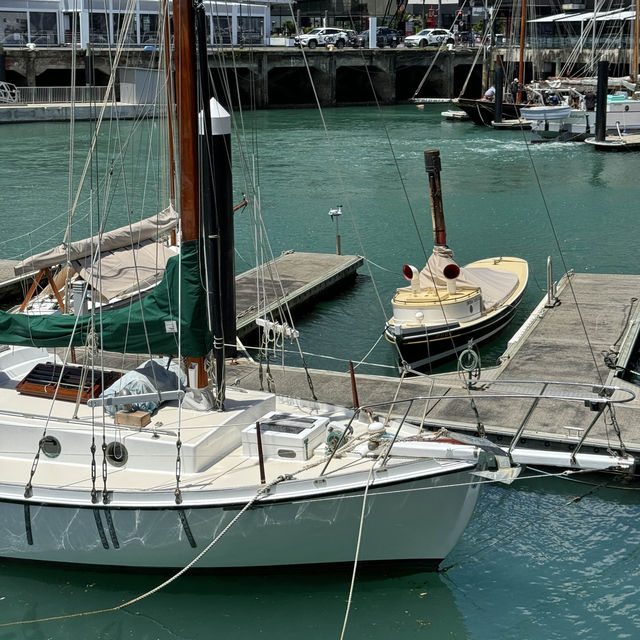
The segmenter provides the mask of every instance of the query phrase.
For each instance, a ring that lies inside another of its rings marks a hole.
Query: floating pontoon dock
[[[242,337],[254,330],[256,318],[283,306],[291,308],[316,299],[330,288],[354,276],[363,262],[363,258],[359,256],[288,251],[271,261],[236,277],[236,306],[238,335]],[[0,260],[0,304],[7,304],[19,302],[19,298],[27,289],[34,274],[14,277],[13,267],[17,262],[9,260]],[[256,307],[258,285],[267,298],[260,311]]]
[[[627,134],[623,135],[614,135],[606,136],[604,140],[599,141],[595,137],[586,139],[585,142],[595,147],[596,149],[606,151],[636,151],[640,150],[640,134]]]
[[[631,454],[640,461],[640,399],[615,405],[614,418],[608,409],[600,413],[598,403],[556,401],[549,396],[558,393],[579,395],[605,383],[640,393],[640,388],[619,377],[628,367],[629,356],[636,344],[640,318],[635,298],[640,297],[640,276],[572,274],[560,280],[555,298],[546,295],[508,345],[500,366],[482,371],[481,379],[500,381],[492,391],[518,396],[508,400],[476,399],[477,418],[469,396],[456,374],[409,378],[404,381],[397,397],[433,396],[438,400],[415,402],[409,416],[420,421],[425,413],[428,429],[451,427],[471,433],[477,432],[479,422],[489,438],[503,447],[513,446],[530,452],[529,463],[544,466],[572,466],[553,463],[562,459],[568,461],[578,445],[580,453],[606,457],[608,451]],[[352,406],[352,391],[348,374],[314,370],[311,375],[317,400]],[[357,375],[357,388],[361,407],[392,398],[398,386],[398,378]],[[289,374],[277,367],[271,367],[276,392],[308,399],[312,398],[304,373]],[[250,364],[240,364],[237,371],[244,386],[261,387],[257,370],[252,373]],[[524,384],[524,381],[586,382],[582,389],[564,385]],[[525,396],[540,393],[547,395],[543,399]],[[346,359],[357,354],[345,354]],[[618,352],[617,362],[613,350]]]
[[[355,276],[357,268],[363,264],[363,258],[358,256],[312,253],[290,251],[284,253],[274,260],[237,276],[236,281],[237,336],[242,337],[256,329],[255,319],[286,305],[291,308],[317,298],[328,289],[350,277]],[[256,310],[257,291],[259,285],[268,297],[264,308]]]

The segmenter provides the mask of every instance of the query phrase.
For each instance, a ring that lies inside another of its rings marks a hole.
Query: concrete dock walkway
[[[510,393],[518,393],[524,381],[587,382],[582,391],[605,383],[640,392],[640,388],[619,377],[622,371],[609,368],[612,345],[621,351],[630,349],[629,344],[635,344],[640,323],[629,318],[632,297],[640,297],[640,276],[576,274],[562,280],[558,293],[558,303],[548,308],[541,302],[505,353],[503,363],[498,367],[483,371],[481,378],[500,381]],[[445,396],[437,400],[416,402],[409,416],[420,421],[424,413],[429,428],[449,427],[475,434],[479,418],[491,439],[502,445],[508,444],[524,423],[524,431],[519,445],[551,450],[572,450],[598,414],[582,402],[568,402],[548,398],[474,399],[477,415],[457,373],[407,378],[398,392],[399,378],[357,375],[357,388],[361,406],[392,399],[397,392],[399,398],[422,396]],[[600,416],[585,440],[583,451],[604,453],[609,449],[620,451],[622,441],[628,452],[640,458],[640,399],[615,406],[614,416],[607,410]],[[346,362],[343,373],[312,371],[313,390],[320,401],[353,406],[351,386]],[[311,400],[312,395],[303,370],[292,371],[270,366],[275,392]],[[240,385],[257,389],[261,386],[258,368],[255,364],[243,363],[229,369],[229,381],[234,374]],[[542,391],[543,383],[526,387]],[[446,396],[463,396],[453,401]],[[516,384],[506,385],[512,379]]]

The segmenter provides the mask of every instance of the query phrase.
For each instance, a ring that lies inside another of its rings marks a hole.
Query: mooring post
[[[598,64],[597,89],[596,102],[596,130],[595,139],[599,142],[604,142],[606,135],[606,112],[607,100],[608,78],[608,61],[600,61]]]

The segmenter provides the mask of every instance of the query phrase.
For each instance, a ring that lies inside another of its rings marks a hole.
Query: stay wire
[[[535,165],[530,146],[526,139],[525,129],[521,128],[522,133],[530,163],[534,176],[551,230],[563,267],[565,274],[570,273],[566,262],[559,238],[542,186],[540,178]],[[571,277],[567,277],[567,284],[571,292],[571,295],[576,306],[576,310],[589,350],[599,382],[603,385],[603,379],[596,358],[594,348],[589,337],[584,318],[573,286]]]

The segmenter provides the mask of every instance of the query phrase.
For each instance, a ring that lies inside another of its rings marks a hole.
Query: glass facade
[[[238,43],[242,45],[261,44],[264,42],[264,17],[240,16],[238,18]]]
[[[57,17],[56,13],[50,12],[38,12],[30,11],[29,17],[30,41],[37,45],[47,46],[58,44],[58,36]]]
[[[121,36],[121,32],[125,27],[128,21],[128,28],[123,41],[125,45],[128,45],[137,43],[137,16],[135,15],[129,20],[127,15],[120,13],[113,13],[114,42],[120,42]]]
[[[107,16],[103,13],[89,13],[89,40],[91,44],[99,45],[100,44],[107,44],[110,42],[109,33],[109,26],[107,20]]]
[[[156,14],[150,14],[146,13],[144,14],[140,14],[140,43],[144,45],[149,44],[156,44],[159,40],[159,16]]]
[[[27,12],[4,11],[0,11],[0,44],[11,46],[24,46],[28,41],[28,29]]]
[[[38,11],[34,10],[34,0],[11,0],[13,10],[0,10],[0,44],[10,46],[24,46],[30,43],[41,46],[69,45],[74,41],[82,46],[89,44],[96,46],[116,45],[122,30],[128,22],[127,31],[123,39],[125,46],[145,46],[158,44],[162,27],[154,0],[137,0],[134,13],[129,20],[126,12],[130,4],[129,0],[92,0],[80,10],[72,10],[73,0],[38,0]],[[231,45],[235,34],[239,45],[257,45],[267,43],[271,25],[269,4],[259,5],[225,2],[209,2],[205,0],[204,5],[208,16],[207,25],[210,45]],[[0,0],[1,5],[8,0]],[[16,7],[25,9],[15,11]]]

